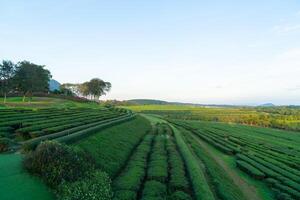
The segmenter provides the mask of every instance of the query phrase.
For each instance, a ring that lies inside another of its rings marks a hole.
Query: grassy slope
[[[30,101],[29,103],[27,98],[24,103],[22,100],[22,97],[11,97],[7,99],[7,103],[3,105],[3,98],[0,98],[0,108],[9,107],[31,108],[46,108],[50,107],[57,108],[66,108],[75,107],[94,108],[98,108],[99,106],[100,105],[92,102],[90,103],[82,103],[69,100],[56,98],[42,97],[33,97],[31,103]]]
[[[49,190],[46,185],[45,185],[37,178],[30,176],[29,174],[22,170],[22,156],[18,154],[5,154],[0,156],[0,199],[3,200],[49,200],[54,199],[53,194]]]
[[[151,127],[149,122],[143,117],[137,116],[137,118],[133,120],[108,128],[97,133],[85,139],[84,139],[73,145],[77,148],[89,152],[96,161],[97,166],[107,172],[112,178],[116,176],[118,172],[125,163],[130,156],[131,152]]]

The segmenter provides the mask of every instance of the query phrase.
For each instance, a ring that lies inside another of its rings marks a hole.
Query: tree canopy
[[[23,61],[19,63],[18,64],[16,68],[15,77],[14,77],[17,90],[22,91],[25,97],[26,94],[30,95],[34,92],[48,92],[49,90],[49,83],[51,76],[51,72],[45,69],[44,70],[44,66],[31,63],[27,61]]]
[[[107,92],[109,92],[111,88],[111,84],[110,82],[106,82],[101,79],[97,78],[94,78],[89,81],[82,83],[77,84],[67,83],[62,85],[61,87],[61,91],[67,91],[67,90],[76,95],[95,100],[99,100],[100,97],[107,94]]]
[[[3,60],[0,66],[1,95],[5,96],[4,101],[6,101],[6,97],[8,93],[12,93],[23,94],[24,98],[22,99],[24,100],[26,95],[31,95],[35,92],[40,92],[45,93],[49,91],[49,81],[51,77],[51,73],[43,65],[39,65],[32,63],[28,61],[23,61],[16,64],[10,61]]]

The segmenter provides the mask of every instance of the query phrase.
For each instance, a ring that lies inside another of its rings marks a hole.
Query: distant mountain
[[[272,103],[267,103],[259,105],[259,107],[271,107],[276,106]]]
[[[127,102],[131,104],[144,105],[166,105],[171,103],[169,102],[160,100],[148,99],[134,99],[130,100],[127,100]]]
[[[52,78],[49,82],[49,87],[50,91],[52,91],[59,90],[61,85],[59,82],[53,79]]]

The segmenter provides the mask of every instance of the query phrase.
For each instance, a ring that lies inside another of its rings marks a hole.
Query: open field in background
[[[247,125],[277,128],[283,129],[290,130],[300,131],[300,108],[295,106],[269,107],[202,107],[198,106],[178,105],[136,105],[132,106],[127,106],[123,108],[131,109],[136,112],[139,112],[152,114],[156,114],[172,119],[198,120],[207,121],[223,122],[232,123],[238,123]]]

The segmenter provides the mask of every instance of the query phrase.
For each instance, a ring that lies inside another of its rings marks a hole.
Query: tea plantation
[[[291,131],[217,122],[176,119],[150,114],[135,114],[127,109],[100,107],[96,108],[92,107],[6,108],[0,110],[0,146],[1,182],[0,195],[1,199],[92,199],[135,200],[249,200],[256,199],[263,200],[300,199],[300,133]]]

